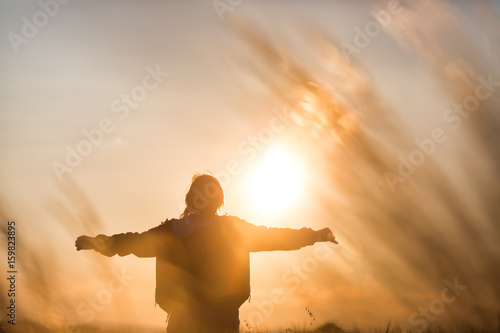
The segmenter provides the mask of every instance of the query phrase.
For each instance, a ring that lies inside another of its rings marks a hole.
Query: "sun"
[[[283,211],[291,207],[299,198],[302,191],[303,183],[303,173],[301,165],[295,157],[283,148],[279,146],[273,146],[268,149],[261,160],[250,173],[248,180],[248,188],[250,197],[253,204],[259,213],[267,215],[274,215]]]

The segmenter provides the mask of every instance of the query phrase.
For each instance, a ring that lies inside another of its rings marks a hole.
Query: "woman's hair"
[[[186,195],[185,199],[186,207],[180,218],[186,217],[193,214],[200,215],[212,215],[217,214],[218,211],[222,206],[224,202],[224,193],[219,181],[214,176],[207,174],[195,174],[192,179],[192,182],[189,190]]]

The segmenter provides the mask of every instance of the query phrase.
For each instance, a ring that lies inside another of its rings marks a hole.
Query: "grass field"
[[[461,328],[449,329],[438,327],[432,327],[421,332],[415,329],[411,330],[403,330],[398,326],[390,323],[385,327],[375,327],[371,329],[360,330],[356,328],[344,329],[333,323],[319,324],[313,323],[310,328],[291,327],[274,330],[256,329],[246,326],[243,322],[240,333],[366,333],[446,333],[457,332],[480,333],[500,333],[500,326],[495,330],[480,329],[469,326],[465,326]],[[16,326],[3,322],[0,323],[0,333],[20,332],[25,333],[84,333],[165,333],[165,328],[160,328],[121,326],[98,326],[84,325],[69,329],[61,328],[47,327],[42,324],[28,321],[16,322]]]

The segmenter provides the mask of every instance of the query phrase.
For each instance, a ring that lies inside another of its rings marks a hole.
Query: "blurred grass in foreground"
[[[299,327],[293,327],[283,328],[276,330],[256,329],[249,326],[240,328],[240,333],[366,333],[409,333],[413,332],[426,333],[445,333],[458,332],[481,333],[489,333],[500,332],[500,323],[497,331],[476,328],[469,326],[463,327],[459,330],[453,329],[448,329],[435,325],[423,331],[415,330],[405,330],[400,328],[399,325],[389,322],[386,327],[375,327],[370,329],[346,328],[344,329],[332,322],[322,324],[312,323],[311,328]],[[84,325],[78,326],[70,330],[59,328],[49,327],[37,322],[29,321],[18,321],[15,326],[8,324],[3,320],[0,324],[0,333],[16,332],[31,333],[57,333],[61,332],[68,333],[68,332],[75,333],[165,333],[165,328],[157,328],[134,326],[128,326],[110,325],[106,326]]]

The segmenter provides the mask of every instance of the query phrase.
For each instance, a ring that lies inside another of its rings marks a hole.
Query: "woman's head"
[[[180,218],[193,214],[200,215],[215,215],[224,203],[224,196],[222,187],[219,182],[214,176],[207,174],[196,174],[193,178],[189,191],[187,192],[185,200],[186,208]]]

